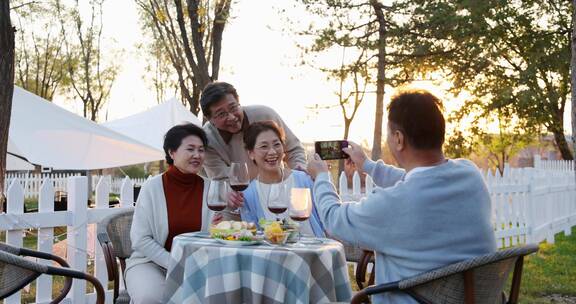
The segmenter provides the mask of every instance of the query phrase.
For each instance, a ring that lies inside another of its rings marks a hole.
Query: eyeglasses
[[[228,111],[221,111],[216,114],[212,116],[213,119],[221,121],[226,119],[228,116],[232,114],[232,115],[237,114],[240,109],[240,105],[236,103],[236,104],[231,105],[228,109]]]

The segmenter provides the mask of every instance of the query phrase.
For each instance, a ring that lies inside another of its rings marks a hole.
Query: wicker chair
[[[96,292],[96,304],[103,304],[105,300],[104,289],[98,280],[94,277],[88,274],[74,270],[68,269],[69,265],[60,257],[46,253],[23,248],[14,247],[0,242],[0,299],[3,299],[15,293],[33,281],[42,274],[62,276],[66,277],[64,286],[57,297],[50,303],[60,303],[70,291],[73,278],[82,279],[88,281],[94,285]],[[28,260],[22,256],[36,257],[43,259],[47,259],[55,261],[64,267],[54,267],[41,264]]]
[[[520,287],[524,256],[538,251],[538,245],[528,245],[500,251],[453,264],[399,281],[368,287],[358,292],[353,298],[351,303],[363,303],[370,295],[388,292],[405,292],[421,303],[444,303],[448,304],[457,303],[491,303],[517,303]],[[512,269],[514,269],[509,300],[503,293],[504,286]]]
[[[124,280],[124,288],[120,293],[119,288],[120,286],[119,271],[125,272],[125,260],[130,256],[132,252],[130,236],[130,232],[134,210],[125,210],[106,217],[98,226],[97,233],[97,237],[103,251],[105,260],[107,266],[108,280],[114,282],[113,303],[130,303],[130,298],[126,290],[126,284]],[[122,269],[118,270],[118,260]]]

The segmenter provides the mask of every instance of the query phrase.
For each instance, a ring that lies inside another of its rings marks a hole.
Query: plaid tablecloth
[[[273,247],[269,245],[237,246],[223,245],[212,239],[200,238],[198,233],[182,234],[174,238],[171,253],[171,259],[167,274],[164,297],[167,303],[298,303],[304,304],[343,301],[350,301],[351,291],[343,247],[338,241],[322,239],[323,243],[302,248],[292,247]]]

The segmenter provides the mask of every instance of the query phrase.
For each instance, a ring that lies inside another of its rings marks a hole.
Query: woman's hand
[[[234,191],[230,191],[228,197],[228,205],[230,209],[236,210],[235,209],[243,207],[244,203],[244,199],[243,194],[242,192]]]

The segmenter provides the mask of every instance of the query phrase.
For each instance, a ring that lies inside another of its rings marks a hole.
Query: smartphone
[[[341,159],[348,158],[348,155],[341,149],[349,146],[347,140],[335,140],[333,141],[315,141],[315,152],[319,155],[321,159],[326,160]]]

